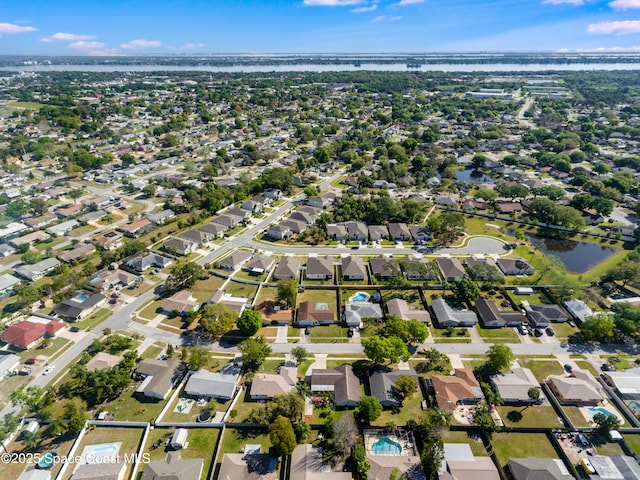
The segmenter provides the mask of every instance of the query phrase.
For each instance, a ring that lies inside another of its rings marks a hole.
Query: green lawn
[[[101,323],[113,314],[113,311],[107,308],[100,308],[87,317],[81,321],[74,323],[74,325],[81,329],[90,328],[88,327],[95,328]]]
[[[588,427],[589,425],[587,420],[582,413],[578,407],[574,406],[564,406],[563,404],[562,408],[566,415],[576,427]]]
[[[156,358],[163,353],[166,349],[164,345],[160,345],[157,343],[155,344],[150,346],[141,354],[141,358],[145,359],[149,359],[149,358],[153,359]]]
[[[483,328],[476,324],[475,328],[484,339],[490,343],[520,343],[520,338],[517,332],[510,328],[506,328],[491,329]]]
[[[579,331],[578,327],[573,327],[567,322],[563,322],[559,323],[554,323],[549,326],[553,329],[555,333],[557,338],[562,339],[566,339],[570,337]]]
[[[271,444],[266,429],[226,429],[221,445],[220,452],[217,459],[221,462],[223,454],[228,453],[239,453],[241,449],[243,449],[246,444],[261,444],[263,453],[268,453]]]
[[[557,414],[552,406],[531,406],[527,407],[521,406],[501,406],[497,408],[506,427],[541,427],[558,428],[562,427]]]
[[[420,297],[419,293],[417,289],[401,290],[394,290],[382,290],[382,296],[384,301],[387,302],[392,299],[399,298],[404,300],[410,305],[420,309],[424,309],[424,306]]]
[[[493,433],[491,441],[492,447],[500,465],[505,470],[509,458],[524,458],[528,457],[541,458],[557,458],[557,454],[553,446],[544,434],[514,433]]]
[[[559,375],[563,373],[563,367],[556,359],[550,360],[536,360],[525,357],[519,359],[521,366],[530,369],[538,381],[543,381],[548,375]]]
[[[152,320],[158,315],[157,311],[161,306],[165,299],[159,299],[148,303],[145,307],[138,311],[138,315],[143,318],[148,320]]]
[[[624,438],[631,448],[633,449],[636,454],[640,455],[640,434],[623,434]]]
[[[257,285],[242,284],[237,282],[230,281],[225,288],[225,292],[233,296],[238,297],[242,297],[246,298],[250,301],[253,299],[257,291]]]
[[[70,340],[60,337],[57,338],[47,339],[47,341],[50,341],[50,345],[45,348],[39,348],[37,347],[31,350],[27,351],[21,351],[18,355],[23,359],[34,357],[47,357],[49,358],[55,355],[60,353],[66,347]]]
[[[336,325],[330,325],[326,326],[316,326],[311,328],[311,343],[338,343],[347,342],[350,340],[347,336],[347,328]]]
[[[475,456],[487,456],[487,452],[480,438],[475,436],[470,436],[469,432],[459,431],[444,431],[442,434],[442,439],[444,443],[465,443],[470,445],[472,452]]]
[[[305,301],[312,301],[318,303],[327,303],[330,309],[332,309],[337,316],[337,294],[336,290],[311,290],[307,289],[302,292],[298,293],[297,298],[298,306]]]
[[[143,421],[148,421],[157,418],[167,401],[140,401],[135,396],[136,383],[134,385],[124,392],[116,399],[104,405],[105,410],[113,414],[114,420]]]
[[[583,360],[576,360],[575,362],[580,369],[583,369],[589,371],[593,376],[597,377],[600,373],[596,368],[592,366],[590,362]]]
[[[392,422],[398,426],[402,426],[406,425],[408,420],[411,419],[416,420],[422,416],[421,401],[424,399],[418,387],[418,391],[415,392],[412,397],[405,400],[402,406],[397,413],[389,409],[384,410],[379,418],[372,422],[372,425],[377,426],[385,426],[387,423]]]

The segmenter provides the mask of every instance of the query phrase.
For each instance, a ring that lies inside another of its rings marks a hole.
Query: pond
[[[479,184],[483,183],[490,184],[494,184],[495,180],[491,177],[475,170],[471,169],[465,169],[463,170],[457,170],[455,173],[456,179],[461,182]]]
[[[557,256],[564,264],[568,271],[580,274],[586,272],[608,258],[615,253],[614,249],[608,246],[595,243],[591,243],[567,239],[546,238],[533,234],[526,234],[528,240],[544,253]],[[507,230],[508,235],[515,235],[515,230]]]

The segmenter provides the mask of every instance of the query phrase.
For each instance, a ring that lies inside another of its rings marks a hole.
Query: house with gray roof
[[[250,398],[253,400],[271,400],[275,395],[288,393],[294,389],[298,381],[296,367],[286,367],[282,366],[277,374],[263,374],[257,373],[253,378],[250,391]]]
[[[407,241],[412,240],[411,233],[406,223],[389,223],[388,226],[389,233],[392,240],[403,241]]]
[[[504,277],[504,275],[498,268],[495,261],[489,257],[468,257],[466,260],[466,268],[472,278],[479,280],[486,280],[490,277]]]
[[[415,319],[428,324],[430,323],[431,317],[428,311],[420,309],[408,304],[404,299],[398,298],[389,300],[386,304],[389,315],[395,316],[404,320],[410,320]]]
[[[347,302],[345,305],[342,318],[345,324],[350,327],[359,327],[364,319],[380,319],[384,316],[380,305],[372,302]]]
[[[475,303],[476,310],[485,328],[515,327],[524,323],[525,317],[520,311],[508,310],[502,310],[496,306],[494,302],[485,298],[478,298]]]
[[[531,371],[526,368],[517,367],[508,372],[490,376],[490,382],[495,391],[498,392],[506,404],[516,405],[537,403],[535,404],[542,404],[544,397],[539,383]],[[535,401],[530,398],[528,393],[531,388],[536,388],[540,390],[541,394],[539,400]]]
[[[231,373],[211,372],[203,369],[199,369],[190,375],[184,389],[184,393],[189,396],[194,398],[210,400],[215,398],[219,400],[226,401],[232,399],[237,388],[238,374],[235,372]]]
[[[475,325],[478,321],[476,313],[472,311],[455,309],[444,299],[434,299],[432,302],[432,308],[437,322],[440,327],[470,327]]]
[[[300,268],[300,264],[299,260],[292,256],[283,256],[275,269],[273,276],[275,280],[286,279],[297,279],[299,272]]]
[[[430,231],[427,227],[419,225],[410,225],[409,229],[416,243],[423,244],[428,241],[432,239],[432,235]]]
[[[80,291],[78,291],[70,298],[59,303],[54,309],[55,314],[73,321],[77,321],[88,316],[96,309],[106,302],[106,297],[100,293],[91,293]]]
[[[272,257],[260,254],[258,254],[248,261],[242,268],[243,270],[255,275],[261,275],[266,272],[269,272],[275,261]]]
[[[550,323],[567,322],[569,317],[560,306],[553,304],[541,304],[529,305],[527,304],[523,307],[530,326],[534,328],[544,328],[548,327]]]
[[[569,472],[567,468],[560,459],[540,458],[529,457],[527,458],[509,458],[508,463],[508,467],[514,480],[572,480],[575,478]]]
[[[372,275],[379,279],[387,279],[393,277],[399,270],[398,266],[397,261],[389,257],[382,255],[378,256],[380,257],[371,258],[369,261],[370,266]]]
[[[626,455],[606,456],[598,455],[588,457],[592,467],[595,471],[595,474],[588,475],[590,480],[640,480],[640,466],[636,458]]]
[[[603,372],[602,376],[607,384],[615,389],[616,392],[621,398],[629,400],[640,400],[640,368],[632,368],[624,371],[613,371]]]
[[[401,406],[401,398],[396,388],[396,383],[401,376],[408,376],[413,377],[416,381],[416,387],[418,387],[418,374],[413,370],[386,370],[380,369],[373,372],[369,377],[369,382],[371,395],[377,398],[384,408],[393,408]]]
[[[498,267],[505,275],[518,276],[522,276],[524,275],[529,276],[534,274],[535,270],[526,260],[519,258],[505,258],[501,257],[497,259],[496,263]]]
[[[222,224],[210,222],[200,227],[198,230],[204,232],[208,233],[214,238],[218,238],[222,237],[226,228]]]
[[[220,468],[218,480],[275,480],[279,479],[277,470],[278,460],[270,455],[257,453],[251,453],[247,452],[245,447],[245,453],[231,454],[224,454]]]
[[[289,480],[352,480],[353,476],[350,472],[332,471],[330,465],[323,463],[323,457],[321,447],[308,444],[301,444],[296,447],[291,456]]]
[[[266,236],[278,240],[283,240],[291,237],[292,233],[289,227],[278,224],[279,225],[274,225],[270,226],[266,233]]]
[[[227,270],[234,270],[238,269],[241,265],[251,257],[253,253],[247,250],[236,250],[219,261],[220,268]]]
[[[501,476],[491,458],[487,456],[474,456],[469,443],[463,443],[457,444],[451,443],[445,443],[443,447],[444,455],[438,473],[439,480],[457,480],[461,479],[465,480],[469,479],[480,480],[500,480]]]
[[[199,244],[191,240],[184,238],[172,238],[163,244],[163,248],[169,252],[174,252],[178,255],[187,255],[196,251],[199,246]]]
[[[305,277],[310,280],[325,280],[333,278],[334,268],[333,261],[334,263],[333,257],[323,256],[319,256],[317,257],[309,257],[307,263],[305,271]]]
[[[58,259],[66,263],[70,263],[72,262],[81,260],[90,256],[96,251],[96,247],[92,244],[88,243],[78,243],[69,250],[61,251],[57,256]]]
[[[139,362],[134,372],[134,380],[142,380],[135,392],[149,398],[160,400],[166,399],[170,392],[181,380],[184,374],[184,369],[181,361],[177,359],[160,360],[152,359],[145,359]]]
[[[344,224],[326,224],[326,232],[328,237],[339,241],[344,240],[347,236],[347,232],[346,228]]]
[[[150,214],[147,215],[147,219],[157,225],[165,225],[166,221],[175,216],[175,212],[170,209],[166,209],[159,212]]]
[[[6,296],[14,291],[14,287],[19,284],[21,280],[14,276],[5,272],[4,274],[0,274],[0,297]]]
[[[367,242],[368,238],[368,230],[367,225],[363,222],[346,222],[345,224],[348,240],[354,241]]]
[[[462,280],[466,277],[466,273],[460,261],[456,258],[438,257],[436,261],[442,277],[445,281],[449,282]]]
[[[406,279],[411,281],[424,280],[435,280],[437,276],[431,263],[427,259],[410,257],[399,261]]]
[[[223,226],[226,228],[230,228],[235,226],[239,224],[243,219],[242,217],[234,216],[235,215],[222,214],[212,218],[212,222]]]
[[[564,302],[564,306],[573,317],[580,322],[583,322],[587,318],[592,316],[595,314],[591,308],[587,304],[580,300],[572,299]]]
[[[571,376],[557,375],[551,375],[548,380],[548,385],[557,397],[561,404],[576,405],[597,405],[605,399],[602,388],[590,372],[574,368],[571,373]]]
[[[52,235],[62,236],[66,235],[72,230],[80,225],[79,221],[73,220],[69,220],[59,224],[46,228],[46,232]]]
[[[306,223],[294,219],[288,218],[288,219],[281,221],[279,225],[282,227],[287,227],[292,234],[299,234],[306,230],[308,226]]]
[[[341,268],[342,276],[343,280],[363,280],[367,278],[367,274],[366,267],[363,261],[360,257],[356,256],[350,256],[342,258],[341,263]]]
[[[389,231],[386,225],[370,225],[368,227],[369,237],[371,241],[378,241],[385,240],[389,238]]]
[[[142,272],[152,267],[161,269],[169,266],[174,261],[170,258],[156,253],[149,252],[133,260],[129,264],[129,266],[138,272]]]
[[[62,263],[54,258],[47,258],[32,265],[23,265],[15,269],[16,274],[28,280],[33,281],[40,279],[56,267]]]
[[[203,458],[196,458],[182,459],[179,451],[168,452],[165,460],[151,461],[145,465],[140,480],[190,480],[201,478],[204,462]],[[238,477],[232,480],[238,480],[243,477]]]
[[[355,407],[360,400],[361,396],[360,391],[360,383],[350,364],[344,364],[332,369],[313,369],[311,374],[310,385],[312,392],[334,392],[334,405],[337,407]]]

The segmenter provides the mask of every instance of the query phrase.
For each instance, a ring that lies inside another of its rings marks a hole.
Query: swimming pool
[[[606,416],[607,417],[617,417],[616,415],[609,411],[601,407],[591,407],[587,409],[588,412],[592,417],[597,414],[600,413]]]
[[[370,295],[368,293],[364,292],[357,292],[356,294],[350,297],[350,301],[355,302],[364,302],[369,300],[370,299]]]
[[[58,455],[54,452],[47,452],[47,453],[43,455],[37,463],[37,468],[42,469],[48,469],[52,467],[54,463],[57,456]]]
[[[76,297],[75,296],[73,300],[79,303],[81,303],[85,301],[89,298],[88,294],[84,293],[80,293]]]
[[[629,404],[630,408],[633,410],[636,415],[640,415],[640,402],[636,401],[630,401]]]
[[[398,443],[394,441],[387,437],[382,437],[373,444],[371,448],[375,455],[400,455],[402,452],[402,446]]]
[[[82,453],[83,463],[109,463],[110,459],[115,458],[121,448],[122,442],[114,442],[112,443],[89,445],[85,447]]]

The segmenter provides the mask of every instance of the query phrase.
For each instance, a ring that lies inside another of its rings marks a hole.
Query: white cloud
[[[304,5],[311,6],[348,6],[361,4],[365,0],[304,0]]]
[[[362,13],[374,11],[377,9],[377,4],[372,4],[374,5],[359,7],[355,8],[350,11],[353,13]]]
[[[199,42],[197,43],[187,43],[180,46],[175,46],[167,47],[171,50],[191,50],[201,48],[202,48],[206,45],[203,43]]]
[[[155,47],[160,47],[162,43],[158,40],[137,39],[120,45],[121,48],[126,49],[133,50],[150,48]]]
[[[397,6],[404,6],[416,4],[424,3],[425,0],[400,0],[400,2],[394,5]]]
[[[96,41],[78,41],[70,44],[68,48],[79,50],[90,50],[101,49],[106,45],[102,42]]]
[[[567,49],[562,49],[558,50],[558,53],[595,53],[614,52],[618,53],[631,52],[640,52],[640,46],[623,47],[619,46],[615,46],[613,47],[608,47],[586,48],[578,48],[573,50]]]
[[[404,17],[400,16],[390,16],[380,15],[371,20],[371,23],[392,22],[401,20]]]
[[[640,9],[640,0],[615,0],[608,4],[612,8],[617,10],[621,10]]]
[[[95,36],[91,35],[79,35],[68,33],[64,33],[58,32],[51,36],[43,38],[39,41],[47,43],[58,41],[77,41],[90,40],[96,38]]]
[[[576,6],[580,6],[584,4],[586,2],[583,0],[545,0],[541,3],[546,4],[550,4],[554,5],[567,4]]]
[[[629,20],[625,21],[614,21],[591,24],[587,27],[587,32],[594,34],[611,34],[622,35],[640,33],[640,20]]]
[[[8,23],[0,23],[0,36],[3,34],[8,34],[23,33],[32,32],[38,30],[34,27],[30,26],[24,26]]]
[[[117,49],[102,49],[104,50],[100,50],[87,52],[87,55],[92,56],[120,56],[123,54],[118,53]]]

